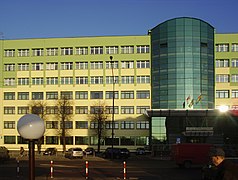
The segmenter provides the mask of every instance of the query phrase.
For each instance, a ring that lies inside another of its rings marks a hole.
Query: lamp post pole
[[[114,138],[114,118],[115,110],[114,112],[115,100],[115,82],[114,73],[114,69],[113,56],[110,56],[111,63],[112,75],[113,86],[112,97],[112,157],[113,159],[113,154]]]
[[[29,141],[29,180],[35,180],[35,154],[34,147],[35,149],[35,144],[34,140],[37,139],[41,138],[44,135],[45,129],[44,121],[38,116],[34,114],[26,114],[19,119],[17,125],[17,129],[19,133],[24,139],[28,139]]]

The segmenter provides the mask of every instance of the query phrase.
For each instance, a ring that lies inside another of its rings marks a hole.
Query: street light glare
[[[229,108],[227,107],[229,106],[223,105],[219,107],[219,110],[220,112],[224,112],[228,111]]]

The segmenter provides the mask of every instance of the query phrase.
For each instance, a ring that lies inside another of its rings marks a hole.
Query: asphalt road
[[[77,179],[85,179],[86,176],[85,171],[86,161],[88,161],[88,179],[97,180],[103,179],[108,180],[123,179],[124,177],[123,160],[117,160],[105,159],[97,157],[89,157],[82,159],[75,159],[71,160],[60,157],[37,157],[35,164],[35,180],[60,179],[72,180]],[[141,180],[201,180],[201,168],[197,168],[183,169],[179,168],[175,165],[173,161],[167,160],[156,159],[149,156],[131,156],[126,162],[126,179]],[[17,173],[17,164],[15,159],[11,159],[11,160],[4,163],[0,164],[0,180],[11,180],[15,179],[28,180],[28,163],[27,156],[19,161],[19,173]],[[53,178],[51,178],[50,169],[50,161],[53,160]]]

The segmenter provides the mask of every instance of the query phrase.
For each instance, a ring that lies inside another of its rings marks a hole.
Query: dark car
[[[9,150],[4,146],[0,146],[0,161],[5,161],[10,159]]]
[[[88,147],[84,150],[84,154],[87,155],[94,155],[95,153],[95,151],[93,147]]]
[[[136,150],[136,154],[139,155],[145,155],[145,148],[137,148]]]
[[[130,151],[126,148],[112,148],[114,149],[110,148],[107,148],[103,154],[104,157],[107,158],[111,158],[113,155],[113,158],[120,159],[126,159],[130,157]]]
[[[43,154],[44,155],[56,155],[57,151],[57,149],[55,148],[47,148]]]

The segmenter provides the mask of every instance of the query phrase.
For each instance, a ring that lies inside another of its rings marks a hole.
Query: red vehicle
[[[192,143],[183,143],[179,144],[176,144],[172,145],[171,150],[171,154],[172,158],[176,163],[178,166],[182,167],[189,168],[193,165],[203,165],[209,162],[209,152],[211,148],[214,145],[210,144]]]

